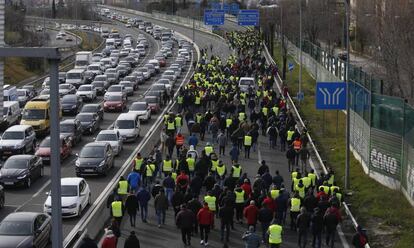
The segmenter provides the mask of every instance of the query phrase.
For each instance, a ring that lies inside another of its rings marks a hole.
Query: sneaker
[[[207,242],[203,244],[205,245],[203,246],[208,246],[208,242]]]
[[[204,240],[201,240],[200,243],[200,245],[203,245],[204,244]]]
[[[161,228],[161,225],[158,225],[158,228]]]

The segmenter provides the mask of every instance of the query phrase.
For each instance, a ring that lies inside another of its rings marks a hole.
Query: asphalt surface
[[[43,205],[47,197],[46,193],[50,191],[50,167],[45,165],[44,176],[38,180],[34,181],[29,189],[20,187],[16,188],[6,188],[6,205],[0,212],[0,221],[11,212],[22,211],[28,211],[43,212]],[[106,177],[85,177],[91,189],[93,203],[106,186],[136,147],[142,138],[139,138],[137,142],[124,144],[123,151],[115,160],[115,168],[110,171]],[[161,45],[159,41],[155,41],[151,36],[135,29],[126,28],[122,25],[107,25],[110,29],[114,28],[118,29],[121,35],[130,34],[136,37],[141,33],[145,34],[150,44],[146,54],[145,58],[138,60],[142,66],[150,59],[152,59],[156,52],[160,49]],[[75,162],[76,158],[75,154],[79,152],[82,147],[86,144],[94,141],[93,138],[99,133],[97,132],[93,135],[83,136],[82,142],[76,145],[72,150],[72,155],[63,161],[61,167],[61,173],[62,177],[71,177],[75,176]],[[160,73],[156,76],[147,81],[144,85],[140,85],[140,89],[133,94],[135,95],[128,98],[128,105],[135,101],[143,100],[143,96],[146,90],[148,90],[152,83],[160,79],[162,72],[175,60],[178,44],[175,48],[175,52],[173,57],[167,59],[167,66],[162,68]],[[100,129],[107,129],[116,119],[120,113],[105,113],[104,119],[100,124]],[[64,237],[71,231],[80,218],[63,219],[63,235]],[[148,131],[158,116],[154,114],[148,124],[144,123],[141,127],[141,137]],[[182,78],[177,81],[176,85],[179,85],[186,72],[182,72]],[[74,116],[64,116],[63,120],[74,118]],[[103,98],[101,95],[95,102],[101,102]],[[85,208],[84,212],[88,211]]]
[[[69,47],[73,47],[80,43],[80,39],[75,36],[70,34],[71,33],[66,32],[66,36],[61,39],[56,39],[56,37],[59,32],[60,31],[55,30],[47,29],[50,39],[45,46],[58,47],[62,48]],[[66,41],[66,37],[68,37],[69,36],[73,39],[70,41]]]

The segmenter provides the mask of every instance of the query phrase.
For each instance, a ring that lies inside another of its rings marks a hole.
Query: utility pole
[[[302,47],[302,0],[299,0],[300,24],[300,36],[299,40],[300,44],[300,60],[299,77],[299,82],[298,93],[301,94],[302,90],[302,54],[303,56]],[[299,97],[299,102],[301,101]]]
[[[5,0],[0,0],[0,47],[4,47],[5,45],[4,37],[5,31]],[[4,59],[2,58],[0,58],[0,104],[0,109],[3,113],[3,94],[4,76]]]
[[[350,82],[349,77],[350,55],[350,33],[349,29],[350,25],[350,5],[349,0],[344,0],[345,8],[346,38],[346,42],[347,58],[346,62],[345,81],[347,85],[346,90],[346,96],[347,94],[346,101],[346,151],[345,172],[345,189],[348,190],[350,189]]]

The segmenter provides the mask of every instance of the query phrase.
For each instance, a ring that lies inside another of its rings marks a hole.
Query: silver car
[[[123,148],[123,139],[118,131],[114,130],[103,130],[101,131],[100,131],[95,140],[96,142],[109,143],[112,148],[114,152],[115,156],[119,155]]]

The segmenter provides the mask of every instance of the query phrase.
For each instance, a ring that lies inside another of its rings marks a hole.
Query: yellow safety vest
[[[205,152],[208,157],[213,151],[213,147],[211,146],[206,146],[205,148]]]
[[[216,211],[216,197],[214,196],[210,196],[208,195],[204,197],[204,201],[207,203],[210,210],[211,211]]]
[[[321,186],[323,190],[326,194],[329,194],[329,190],[330,190],[329,186],[323,186],[325,185]]]
[[[121,180],[120,182],[119,180],[118,187],[118,194],[122,195],[126,195],[128,192],[128,182],[125,180]]]
[[[310,187],[312,183],[311,178],[307,176],[305,177],[303,177],[302,180],[305,187],[306,188]]]
[[[278,116],[279,108],[278,107],[274,106],[272,109],[276,116],[277,114]]]
[[[135,170],[139,171],[141,168],[142,162],[143,164],[143,159],[141,158],[142,159],[135,158],[135,167],[134,165]]]
[[[298,198],[291,198],[291,207],[290,211],[293,212],[299,212],[300,210],[300,206],[301,200]]]
[[[201,98],[198,96],[196,96],[195,99],[195,103],[196,105],[200,105],[201,101]]]
[[[195,163],[195,159],[191,157],[190,157],[186,159],[189,169],[189,171],[194,171],[195,167],[194,168]]]
[[[272,224],[274,225],[269,226],[269,244],[281,244],[282,242],[282,226],[276,224]]]
[[[301,187],[298,186],[300,185],[295,185],[295,190],[298,191],[299,195],[300,198],[301,196],[302,200],[305,196],[305,186]]]
[[[178,96],[177,101],[178,104],[183,104],[183,96]]]
[[[338,192],[340,188],[337,186],[331,186],[330,189],[331,195],[333,195],[334,190],[337,189],[338,189]]]
[[[299,182],[299,179],[295,178],[293,180],[294,189],[295,189]]]
[[[245,135],[244,138],[244,145],[247,146],[251,146],[252,144],[252,137],[249,135]]]
[[[226,128],[230,127],[232,123],[232,119],[226,119]]]
[[[244,112],[240,112],[238,118],[240,122],[241,120],[241,122],[245,120],[245,113]]]
[[[173,120],[172,122],[168,122],[167,125],[167,130],[174,130],[175,128],[175,123]]]
[[[262,111],[265,117],[266,116],[268,115],[268,108],[267,107],[263,107],[262,110]]]
[[[288,131],[287,132],[287,141],[291,141],[294,134],[294,131],[290,130]]]
[[[175,181],[177,177],[177,173],[176,172],[172,172],[171,175],[171,176],[173,179]]]
[[[181,124],[182,118],[178,116],[176,117],[175,118],[175,126],[177,127],[181,127]]]
[[[239,192],[235,190],[234,192],[236,196],[235,203],[244,203],[244,199],[245,193],[243,189],[241,192]]]
[[[312,186],[315,186],[316,182],[316,175],[313,173],[308,173],[308,177],[312,180],[311,181]]]
[[[329,179],[328,178],[328,183],[329,185],[333,185],[334,183],[334,175],[331,175]]]
[[[292,180],[296,178],[298,173],[297,171],[293,171],[291,174],[291,176]]]
[[[338,198],[339,202],[342,202],[342,194],[340,193],[336,193],[336,197]]]
[[[225,173],[226,168],[225,165],[220,166],[218,165],[216,169],[217,173],[219,176],[223,176]]]
[[[169,116],[169,114],[165,114],[163,118],[164,118],[164,124],[167,124]]]
[[[112,213],[113,217],[121,217],[123,216],[122,211],[122,202],[120,201],[115,201],[111,203]]]
[[[216,171],[217,166],[218,168],[219,160],[211,160],[212,164],[211,171]]]
[[[232,166],[233,172],[232,177],[239,178],[241,174],[241,169],[240,165],[239,167]]]
[[[155,170],[155,164],[147,164],[146,167],[146,176],[150,177],[154,175],[153,174]]]
[[[279,196],[280,192],[280,190],[274,189],[271,190],[271,196],[273,200],[274,198],[274,200]]]
[[[196,117],[196,121],[199,125],[201,123],[202,115],[201,114],[197,114]]]
[[[163,171],[166,172],[171,172],[172,170],[172,160],[163,160]]]

